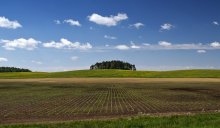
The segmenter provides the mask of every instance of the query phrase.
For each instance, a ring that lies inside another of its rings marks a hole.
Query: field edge
[[[179,124],[181,125],[187,122],[188,124],[186,125],[190,126],[190,122],[194,122],[192,124],[196,125],[201,124],[201,126],[206,126],[201,121],[203,120],[207,122],[211,122],[216,121],[214,122],[220,123],[220,112],[212,112],[194,113],[190,112],[192,113],[181,113],[169,114],[149,115],[137,115],[129,116],[117,117],[101,119],[88,119],[78,120],[58,121],[39,122],[25,123],[4,124],[0,124],[0,128],[18,128],[22,127],[22,128],[37,127],[41,128],[50,127],[57,127],[64,126],[65,128],[69,128],[69,126],[73,127],[74,126],[83,126],[83,127],[87,126],[96,127],[100,125],[102,125],[99,127],[102,127],[106,125],[113,124],[113,127],[116,126],[115,124],[124,126],[123,123],[127,125],[130,123],[129,127],[134,121],[134,126],[138,124],[135,123],[138,122],[140,127],[144,126],[145,124],[144,122],[148,122],[147,124],[152,125],[158,125],[158,126],[164,123],[172,128],[175,123],[175,126]],[[206,124],[206,125],[211,127],[215,125],[216,124],[209,123],[211,124]],[[177,122],[170,122],[174,120]],[[179,120],[184,122],[179,122]],[[151,124],[151,120],[153,123]],[[154,121],[158,121],[157,123]]]
[[[9,78],[7,79],[12,79],[19,78],[17,79],[36,78],[220,78],[220,70],[210,70],[203,69],[199,70],[183,70],[163,71],[142,71],[118,70],[80,70],[61,72],[20,72],[4,73],[0,73],[0,79]]]

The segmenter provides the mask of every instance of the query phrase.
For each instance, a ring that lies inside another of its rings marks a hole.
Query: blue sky
[[[88,69],[90,65],[98,61],[111,60],[122,60],[135,64],[138,70],[165,70],[188,69],[220,69],[220,59],[218,59],[220,54],[220,0],[130,0],[111,0],[107,1],[99,0],[24,0],[1,0],[0,9],[0,66],[11,66],[28,68],[34,71],[58,71],[84,69]]]

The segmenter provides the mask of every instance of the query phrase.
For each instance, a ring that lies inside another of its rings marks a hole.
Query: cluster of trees
[[[20,68],[12,67],[0,67],[0,72],[31,72],[31,70],[27,69]]]
[[[101,69],[115,69],[130,70],[136,70],[136,69],[135,65],[130,64],[130,63],[117,60],[111,60],[113,61],[108,61],[98,62],[95,64],[90,66],[90,70]]]

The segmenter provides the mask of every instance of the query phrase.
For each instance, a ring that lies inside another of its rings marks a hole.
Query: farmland
[[[27,124],[20,124],[4,125],[0,126],[0,128],[89,128],[119,128],[187,128],[218,128],[220,123],[220,115],[219,113],[215,114],[211,114],[207,113],[207,114],[186,115],[182,115],[164,116],[147,116],[129,117],[117,119],[105,120],[93,120],[73,121],[50,123]]]
[[[18,78],[16,79],[36,78],[91,78],[89,77],[96,78],[220,78],[220,70],[186,70],[166,71],[139,71],[119,70],[76,70],[76,71],[56,72],[18,72],[4,73],[0,73],[0,79],[13,79]]]
[[[0,124],[23,123],[43,122],[52,121],[65,121],[72,120],[113,118],[142,115],[166,115],[191,113],[212,112],[218,112],[220,107],[220,79],[208,78],[175,78],[177,79],[169,78],[149,78],[147,79],[139,78],[65,78],[50,78],[46,79],[4,79],[0,80]]]

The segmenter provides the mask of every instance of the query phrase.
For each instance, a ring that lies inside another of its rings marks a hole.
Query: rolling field
[[[0,79],[12,79],[17,78],[21,79],[32,78],[86,78],[90,77],[101,78],[220,78],[220,70],[186,70],[166,71],[140,71],[120,70],[76,70],[76,71],[56,72],[20,72],[4,73],[0,73]]]
[[[114,118],[141,115],[166,115],[191,113],[210,112],[220,112],[220,79],[202,78],[203,79],[195,78],[164,79],[154,78],[156,79],[126,78],[125,79],[119,78],[75,78],[55,79],[51,78],[49,79],[4,79],[0,80],[0,124],[23,123],[43,122],[52,121],[66,121],[70,120]]]

